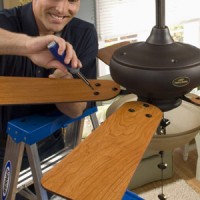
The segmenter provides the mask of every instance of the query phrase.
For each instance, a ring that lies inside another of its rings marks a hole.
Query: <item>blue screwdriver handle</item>
[[[59,56],[58,51],[58,47],[59,49],[58,43],[57,43],[54,41],[50,43],[49,42],[48,46],[47,46],[50,51],[56,59],[60,61],[62,64],[66,66],[69,71],[73,74],[75,74],[79,73],[79,68],[73,68],[68,64],[65,63],[64,60],[66,56],[66,52],[64,51],[61,56],[60,54]]]

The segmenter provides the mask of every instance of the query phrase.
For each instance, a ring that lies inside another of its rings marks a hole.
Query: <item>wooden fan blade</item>
[[[157,107],[141,102],[128,102],[123,105],[104,122],[90,135],[67,156],[53,168],[44,175],[41,181],[44,188],[60,196],[74,200],[121,200],[136,169],[141,160],[144,153],[162,118],[162,112]]]
[[[98,51],[98,53],[97,58],[98,58],[106,64],[109,65],[110,63],[110,61],[114,52],[115,51],[121,47],[127,45],[131,43],[127,41],[125,42],[118,43],[104,48],[103,48]]]
[[[182,100],[184,100],[197,106],[200,106],[200,96],[197,95],[193,93],[189,93],[185,95],[182,97]]]
[[[0,77],[0,105],[21,104],[35,104],[50,103],[69,102],[92,101],[97,101],[111,99],[118,95],[120,91],[119,85],[113,81],[105,80],[88,80],[94,88],[94,91],[80,79],[56,79],[42,78],[8,77]]]
[[[196,95],[194,95],[190,100],[190,102],[198,106],[200,106],[200,96]]]

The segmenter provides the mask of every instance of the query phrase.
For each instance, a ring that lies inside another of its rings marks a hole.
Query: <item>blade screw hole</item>
[[[102,85],[100,83],[96,83],[95,86],[98,87]]]
[[[99,92],[94,92],[94,95],[99,95]]]
[[[146,115],[147,118],[151,118],[153,116],[150,114],[146,114]]]
[[[114,91],[116,91],[119,90],[115,87],[111,89]]]
[[[131,112],[135,112],[136,111],[132,108],[131,108],[127,111]]]

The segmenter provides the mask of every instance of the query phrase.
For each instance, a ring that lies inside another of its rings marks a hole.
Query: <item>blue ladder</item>
[[[98,127],[98,121],[96,115],[97,107],[93,107],[86,110],[80,117],[73,119],[67,116],[62,114],[48,115],[33,115],[16,119],[8,122],[7,129],[8,138],[7,141],[2,174],[1,185],[1,197],[0,199],[4,200],[9,199],[15,199],[16,193],[18,192],[25,197],[35,200],[48,200],[47,194],[45,190],[41,187],[40,180],[42,176],[42,173],[48,170],[52,167],[71,151],[75,146],[71,144],[66,145],[64,149],[41,162],[40,161],[39,157],[36,143],[49,136],[58,130],[62,128],[66,128],[69,124],[78,122],[87,116],[90,116],[93,125],[93,129]],[[29,159],[30,168],[27,169],[21,172],[20,171],[24,150],[25,148]],[[36,195],[30,192],[26,187],[32,183],[34,184]],[[72,139],[74,145],[75,143],[73,140],[77,140],[78,135],[75,132],[75,137]]]
[[[58,115],[33,115],[12,120],[8,122],[7,130],[8,136],[5,155],[1,186],[1,200],[11,199],[15,199],[16,193],[18,192],[23,196],[29,199],[38,200],[49,200],[46,191],[41,187],[40,180],[44,172],[50,169],[73,149],[76,145],[76,141],[79,136],[80,135],[73,132],[74,137],[70,141],[65,148],[48,158],[41,162],[40,161],[37,149],[36,143],[49,136],[57,130],[62,128],[66,128],[68,125],[79,121],[89,115],[94,129],[97,128],[99,124],[96,115],[97,109],[98,108],[94,107],[86,110],[80,117],[73,119],[65,115],[60,114]],[[20,170],[23,154],[25,147],[29,159],[30,167],[20,172]],[[143,199],[127,189],[122,200],[141,200]],[[33,183],[36,191],[36,195],[29,191],[26,187]]]

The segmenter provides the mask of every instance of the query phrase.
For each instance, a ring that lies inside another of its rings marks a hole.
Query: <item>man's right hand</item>
[[[67,70],[65,66],[56,59],[53,56],[47,47],[49,43],[53,41],[57,42],[59,46],[58,53],[61,54],[65,51],[66,51],[65,63],[70,64],[72,68],[78,68],[82,66],[82,65],[80,61],[77,57],[76,53],[73,48],[71,44],[63,39],[57,36],[53,35],[40,36],[36,37],[31,37],[27,35],[23,34],[15,33],[0,28],[0,55],[9,55],[26,56],[39,66],[46,68],[56,68],[62,70],[64,73]]]
[[[55,68],[59,69],[64,72],[66,72],[66,67],[54,57],[48,49],[47,47],[50,42],[54,41],[58,43],[59,47],[58,52],[61,55],[65,50],[66,52],[65,63],[68,64],[70,63],[72,68],[78,68],[82,67],[82,65],[80,61],[77,57],[76,53],[73,48],[71,44],[67,42],[63,39],[59,37],[52,35],[47,35],[49,36],[29,37],[31,38],[26,41],[26,47],[28,51],[27,57],[29,57],[32,61],[33,62],[38,65],[45,68]]]

